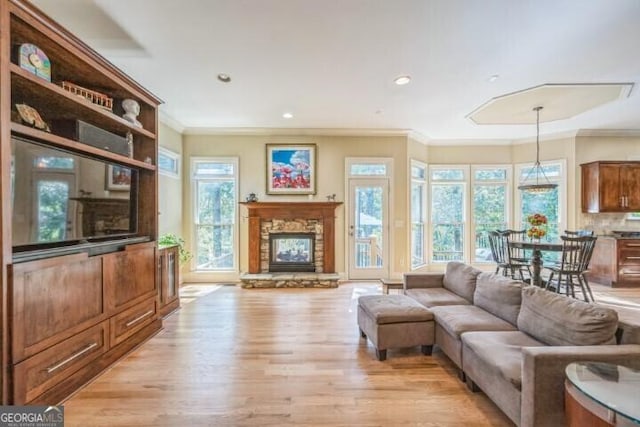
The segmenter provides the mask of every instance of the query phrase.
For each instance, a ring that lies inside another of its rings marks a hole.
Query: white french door
[[[389,191],[389,180],[384,178],[350,178],[349,183],[349,216],[348,229],[349,279],[376,279],[389,277],[389,209],[388,205]]]

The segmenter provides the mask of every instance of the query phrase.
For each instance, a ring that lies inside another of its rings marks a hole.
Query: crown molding
[[[160,122],[171,128],[177,132],[183,134],[185,131],[185,127],[177,120],[172,117],[161,109],[158,109],[158,117]]]
[[[421,133],[414,130],[410,130],[407,135],[409,139],[410,138],[426,146],[430,145],[430,144],[432,140],[427,136]]]
[[[640,129],[581,129],[577,132],[576,136],[581,137],[640,137]]]
[[[206,127],[188,127],[184,129],[184,135],[248,135],[265,136],[282,135],[339,136],[408,136],[411,131],[407,129],[369,129],[347,128],[248,128],[228,128]]]
[[[514,141],[510,139],[441,139],[439,140],[430,140],[427,146],[508,146],[513,145]]]

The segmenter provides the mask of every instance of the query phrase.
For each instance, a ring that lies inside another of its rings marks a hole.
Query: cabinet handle
[[[130,321],[125,324],[126,327],[129,327],[134,324],[138,322],[143,319],[149,315],[154,313],[154,311],[152,310],[150,310],[145,313]]]
[[[636,243],[630,243],[625,245],[628,247],[640,247],[640,244]]]
[[[630,257],[626,257],[626,259],[633,260],[639,260],[640,258],[640,256],[628,256]]]
[[[95,342],[90,344],[81,350],[70,356],[57,364],[46,369],[47,373],[50,374],[71,362],[82,355],[86,353],[99,345]]]

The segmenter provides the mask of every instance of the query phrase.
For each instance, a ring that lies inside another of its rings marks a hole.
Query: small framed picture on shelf
[[[106,183],[105,188],[106,190],[123,191],[129,191],[131,184],[132,170],[129,168],[117,165],[107,165],[106,170]]]
[[[266,167],[267,175],[267,194],[298,195],[303,195],[316,194],[316,157],[317,149],[315,144],[267,144],[266,149],[266,153],[267,163]]]

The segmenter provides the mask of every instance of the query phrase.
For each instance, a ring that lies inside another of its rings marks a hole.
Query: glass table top
[[[598,362],[578,362],[569,364],[566,368],[567,379],[577,388],[587,396],[609,409],[635,423],[640,425],[640,370],[633,369],[618,365]]]

